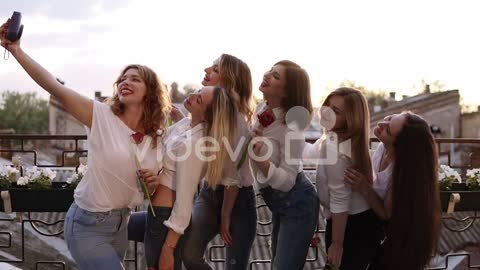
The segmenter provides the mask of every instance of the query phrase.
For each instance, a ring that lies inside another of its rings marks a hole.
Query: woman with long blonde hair
[[[220,143],[215,147],[211,144],[226,141],[231,144],[236,128],[236,107],[233,99],[226,90],[220,87],[204,87],[188,97],[184,102],[185,108],[191,113],[191,119],[185,118],[168,128],[164,143],[165,153],[163,159],[163,170],[156,176],[151,176],[159,179],[160,184],[152,198],[154,212],[147,210],[146,229],[144,237],[146,262],[149,269],[181,269],[179,253],[180,249],[176,245],[190,223],[194,197],[198,189],[198,185],[204,176],[211,180],[210,185],[216,185],[223,177],[223,171],[228,155],[225,145]]]
[[[257,219],[255,205],[255,196],[253,188],[253,179],[248,161],[237,171],[237,166],[240,156],[226,158],[223,178],[216,181],[210,177],[206,177],[195,203],[192,215],[192,222],[186,235],[182,255],[183,262],[187,269],[204,270],[211,270],[204,257],[205,251],[209,242],[219,233],[226,246],[225,270],[247,270],[250,252],[255,236]],[[242,149],[249,134],[249,124],[252,120],[252,82],[250,70],[246,63],[234,56],[227,54],[223,54],[205,69],[205,76],[202,82],[203,85],[219,85],[225,87],[234,98],[238,110],[236,127],[237,131],[231,149],[235,150]]]
[[[224,165],[222,174],[218,171],[202,180],[200,186],[200,193],[194,203],[191,223],[183,238],[182,257],[183,262],[188,269],[212,269],[207,263],[204,257],[206,246],[219,232],[226,245],[226,257],[225,268],[232,270],[238,269],[242,270],[247,268],[251,249],[255,237],[257,220],[255,204],[255,194],[253,188],[253,178],[248,161],[236,172],[240,157],[229,156],[221,161]],[[238,152],[244,145],[249,134],[249,127],[252,120],[253,110],[251,73],[248,65],[237,57],[227,54],[223,54],[205,69],[205,76],[202,82],[203,86],[222,86],[233,99],[237,110],[235,132],[233,142],[229,145],[233,152]],[[129,239],[142,242],[144,238],[146,211],[133,213],[128,225]],[[174,106],[172,117],[173,121],[179,121],[185,116]],[[218,143],[223,144],[222,139],[218,139]],[[219,175],[223,175],[220,180]]]
[[[352,190],[349,186],[344,184],[344,175],[347,168],[355,168],[372,180],[371,160],[369,153],[369,112],[367,102],[361,92],[355,89],[342,87],[335,90],[326,97],[321,109],[321,125],[327,129],[327,136],[318,140],[314,145],[309,147],[304,153],[304,158],[319,157],[318,161],[316,181],[317,190],[327,221],[325,238],[329,263],[346,270],[351,269],[365,269],[373,259],[377,248],[380,244],[383,234],[381,222],[377,217],[361,194]]]

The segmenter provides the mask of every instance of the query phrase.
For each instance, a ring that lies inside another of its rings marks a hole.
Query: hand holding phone
[[[6,38],[11,41],[14,42],[20,39],[22,35],[23,31],[23,24],[21,24],[21,20],[22,16],[20,12],[15,11],[10,19],[9,25],[6,34]]]

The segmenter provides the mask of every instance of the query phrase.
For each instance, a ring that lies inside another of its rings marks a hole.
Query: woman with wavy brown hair
[[[359,191],[366,199],[378,216],[386,221],[386,238],[378,256],[379,260],[368,269],[396,270],[405,269],[420,270],[427,266],[435,249],[439,233],[441,212],[437,177],[438,155],[436,146],[428,124],[422,117],[409,112],[387,116],[378,123],[374,130],[374,134],[381,141],[372,157],[375,176],[372,182],[366,179],[362,173],[352,169],[345,174],[345,181],[354,189]]]
[[[130,65],[124,68],[115,83],[113,96],[106,104],[85,97],[61,84],[46,70],[26,54],[20,47],[20,41],[12,42],[5,37],[9,21],[0,27],[0,37],[1,45],[9,50],[23,68],[37,84],[59,100],[68,112],[86,126],[88,139],[88,170],[74,192],[74,201],[67,213],[64,226],[65,238],[69,250],[80,269],[123,269],[123,261],[128,244],[127,235],[127,225],[131,209],[143,203],[143,194],[137,184],[137,167],[131,141],[132,137],[136,139],[139,148],[144,150],[141,159],[141,173],[150,193],[154,191],[159,184],[158,180],[151,176],[160,170],[156,152],[161,151],[162,132],[165,128],[167,116],[170,109],[170,102],[164,85],[150,68],[140,65]]]

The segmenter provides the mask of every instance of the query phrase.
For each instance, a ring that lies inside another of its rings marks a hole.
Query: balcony
[[[75,264],[71,257],[63,240],[63,226],[64,212],[26,212],[0,213],[0,270],[7,263],[13,269],[76,269]],[[24,166],[46,167],[58,170],[59,178],[64,179],[75,170],[79,163],[88,154],[85,148],[86,136],[15,135],[0,135],[0,165],[12,165],[11,156],[20,157]],[[429,269],[478,269],[480,265],[480,227],[478,211],[461,211],[450,214],[443,213],[441,238],[437,248],[437,252]],[[441,151],[441,162],[459,170],[464,175],[467,168],[480,167],[480,159],[474,150],[480,149],[480,139],[436,139]],[[257,211],[258,215],[257,234],[252,251],[249,269],[270,269],[270,243],[269,238],[271,230],[270,212],[261,198],[257,193]],[[318,247],[310,247],[305,269],[322,269],[326,258],[323,237],[325,225],[322,221],[318,226],[316,233],[322,240]],[[126,258],[125,269],[145,269],[142,244],[131,242]],[[211,243],[206,255],[214,269],[223,269],[224,247],[218,236]],[[315,168],[306,168],[306,172],[310,179],[315,180]],[[372,148],[376,148],[376,141],[372,140]]]

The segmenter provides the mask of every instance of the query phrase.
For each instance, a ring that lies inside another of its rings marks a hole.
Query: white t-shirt
[[[143,194],[139,188],[136,175],[137,167],[135,161],[135,153],[139,159],[141,168],[150,169],[156,172],[162,167],[162,144],[160,139],[155,149],[151,147],[152,138],[146,135],[141,144],[131,146],[130,136],[135,133],[112,112],[110,106],[94,100],[92,124],[91,129],[87,128],[88,146],[87,171],[75,190],[74,196],[75,202],[80,208],[94,212],[104,212],[121,208],[133,208],[143,203]]]
[[[379,171],[382,158],[384,150],[384,146],[383,143],[379,143],[372,157],[372,164],[374,175],[373,188],[381,199],[385,199],[386,194],[390,187],[392,177],[393,167],[393,162],[388,165],[383,171]]]

